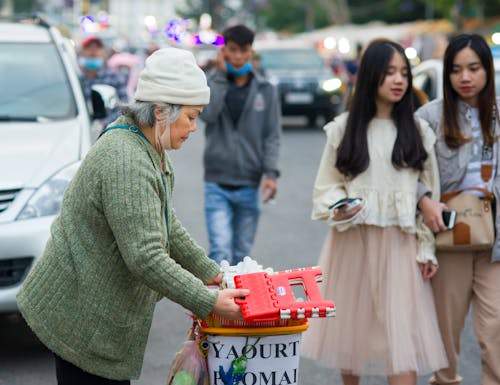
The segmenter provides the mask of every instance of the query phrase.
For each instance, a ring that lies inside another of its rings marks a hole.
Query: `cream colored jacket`
[[[391,163],[392,150],[397,134],[396,128],[392,120],[382,119],[373,119],[368,126],[368,142],[370,161],[369,168],[354,178],[349,178],[339,172],[335,166],[337,151],[344,134],[348,113],[343,113],[325,127],[327,139],[314,185],[312,219],[325,221],[339,231],[344,231],[354,226],[363,224],[382,227],[397,226],[407,233],[416,234],[418,248],[416,252],[418,262],[424,263],[430,260],[436,265],[434,234],[423,223],[421,215],[417,210],[417,194],[418,182],[430,187],[433,200],[439,200],[439,174],[434,150],[435,134],[426,121],[418,119],[425,148],[429,156],[424,164],[424,169],[420,172],[411,168],[397,169]],[[332,211],[327,207],[344,197],[360,197],[365,199],[365,207],[362,213],[348,223],[337,223],[331,218]]]

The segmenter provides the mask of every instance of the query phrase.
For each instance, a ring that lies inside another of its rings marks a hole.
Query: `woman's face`
[[[170,145],[172,149],[179,149],[188,138],[191,132],[196,131],[196,124],[198,116],[200,115],[204,107],[200,105],[201,106],[185,106],[181,107],[179,118],[171,124],[170,129]]]
[[[379,85],[377,98],[378,102],[385,104],[394,104],[400,101],[406,93],[408,86],[408,73],[409,69],[405,60],[399,52],[395,52],[390,61],[383,83]]]
[[[472,107],[478,107],[478,95],[485,86],[487,82],[487,75],[479,57],[471,48],[465,47],[457,53],[453,61],[453,65],[452,70],[449,76],[452,87],[458,94],[461,99]]]

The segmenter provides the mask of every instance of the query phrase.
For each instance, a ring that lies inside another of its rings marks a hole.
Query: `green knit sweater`
[[[192,239],[179,222],[172,207],[172,191],[174,178],[168,156],[164,156],[164,173],[161,172],[161,157],[145,139],[128,130],[116,129],[103,135],[90,150],[64,195],[60,215],[55,219],[44,254],[28,275],[17,297],[19,309],[34,332],[45,345],[62,358],[91,373],[115,380],[137,379],[140,375],[144,354],[156,302],[164,295],[203,318],[213,309],[217,294],[203,286],[219,272],[219,268]],[[122,117],[111,125],[132,125],[132,120]]]

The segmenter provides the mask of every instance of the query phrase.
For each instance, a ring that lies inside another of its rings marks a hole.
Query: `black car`
[[[307,117],[310,126],[316,126],[318,116],[323,116],[326,122],[331,120],[337,113],[342,98],[341,94],[342,82],[340,78],[336,77],[320,55],[314,48],[301,48],[277,47],[275,48],[263,48],[257,50],[261,68],[267,79],[278,87],[280,96],[283,115],[303,115]]]

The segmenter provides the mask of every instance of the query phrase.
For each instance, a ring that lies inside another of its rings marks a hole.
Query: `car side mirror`
[[[93,119],[103,119],[108,115],[110,111],[117,107],[118,103],[118,99],[117,92],[116,88],[112,86],[103,84],[94,84],[91,89],[91,93],[92,115]]]

